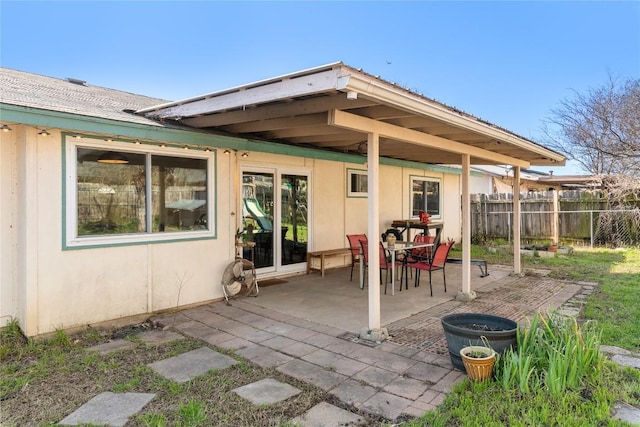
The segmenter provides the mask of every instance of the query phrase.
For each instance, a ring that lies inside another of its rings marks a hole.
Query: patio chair
[[[418,248],[413,248],[405,252],[403,260],[405,262],[405,266],[404,270],[407,270],[407,274],[409,272],[408,269],[413,264],[429,260],[433,254],[433,247],[420,247]],[[436,237],[421,233],[414,236],[413,243],[434,243]],[[408,287],[408,279],[406,281],[405,287]]]
[[[392,266],[390,257],[384,247],[382,243],[383,242],[379,242],[379,262],[380,278],[380,282],[382,282],[382,271],[385,270],[385,294],[386,294],[389,275],[391,268],[399,267],[403,267],[404,263],[401,261],[396,261],[394,266],[393,264]],[[362,249],[363,257],[363,263],[365,267],[368,266],[368,241],[361,241],[360,244]],[[364,281],[366,280],[366,276],[367,270],[365,269],[363,278],[363,282],[361,287],[364,288]]]
[[[445,270],[448,253],[455,242],[451,239],[445,243],[440,244],[436,249],[433,258],[410,265],[410,267],[416,269],[415,283],[415,287],[419,287],[420,273],[422,270],[429,271],[429,277],[430,293],[433,297],[432,280],[432,271],[442,270],[443,272],[444,289],[446,293],[446,279]]]
[[[351,235],[346,235],[347,239],[348,239],[351,252],[352,259],[351,266],[351,271],[350,282],[353,278],[353,273],[354,267],[357,261],[359,261],[360,253],[360,242],[363,241],[367,242],[367,238],[366,234],[353,234]]]

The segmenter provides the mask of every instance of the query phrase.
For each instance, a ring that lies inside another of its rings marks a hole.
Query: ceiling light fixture
[[[12,128],[7,125],[8,124],[3,124],[0,128],[3,132],[7,132],[12,131]]]
[[[245,158],[249,156],[249,153],[247,152],[243,152],[241,155],[241,157],[245,157]]]
[[[112,164],[128,164],[129,162],[128,158],[121,153],[117,152],[106,152],[98,157],[97,162],[101,163]]]
[[[38,135],[43,136],[50,136],[50,133],[45,129],[43,129],[38,132]]]
[[[228,149],[226,149],[223,151],[223,153],[228,155],[232,152]]]
[[[166,144],[163,143],[158,145],[160,146],[158,147],[162,148],[166,148]]]

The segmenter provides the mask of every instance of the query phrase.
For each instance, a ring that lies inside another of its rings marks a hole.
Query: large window
[[[424,211],[434,218],[441,218],[441,184],[440,180],[433,178],[410,176],[411,188],[411,214],[412,218],[419,218],[419,211]]]
[[[95,141],[76,140],[68,136],[66,143],[67,168],[67,246],[77,246],[200,237],[213,236],[213,229],[209,220],[210,214],[209,191],[211,184],[210,164],[213,156],[202,151],[191,150],[187,153],[183,150],[122,143],[110,143],[108,147]]]

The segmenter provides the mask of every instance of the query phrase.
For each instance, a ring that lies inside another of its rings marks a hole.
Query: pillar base
[[[388,332],[386,328],[382,328],[377,330],[372,330],[365,327],[360,331],[359,338],[364,340],[371,341],[378,343],[380,343],[388,338]]]
[[[460,291],[456,296],[456,301],[468,302],[473,300],[476,299],[476,292],[472,291],[468,292],[464,292]]]

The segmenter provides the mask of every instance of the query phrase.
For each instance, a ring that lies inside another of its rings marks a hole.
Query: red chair
[[[382,281],[382,270],[385,270],[385,294],[386,294],[389,275],[391,268],[400,267],[404,266],[402,261],[396,261],[392,267],[390,257],[388,257],[383,245],[382,242],[379,242],[379,261],[380,277],[380,281]],[[369,257],[368,256],[368,241],[361,241],[360,244],[362,249],[364,266],[368,266]],[[363,281],[366,279],[366,274],[367,270],[365,268],[365,273],[363,277]],[[362,287],[364,287],[364,283],[362,283]]]
[[[432,271],[439,270],[443,270],[444,289],[446,293],[446,282],[445,267],[449,251],[455,242],[450,240],[445,243],[440,244],[436,249],[433,258],[413,264],[411,268],[416,268],[415,287],[419,287],[420,271],[424,270],[429,272],[430,295],[433,296],[432,283]]]
[[[403,260],[404,264],[403,273],[405,277],[405,288],[408,289],[408,268],[413,268],[413,264],[420,262],[428,261],[431,257],[433,253],[432,246],[420,247],[411,249],[405,252]],[[414,243],[434,243],[436,237],[423,234],[418,234],[414,236]]]
[[[346,236],[349,242],[351,253],[352,258],[351,271],[350,281],[352,281],[353,276],[353,272],[355,264],[359,261],[360,253],[360,242],[363,241],[367,242],[367,238],[366,234],[353,234]]]

